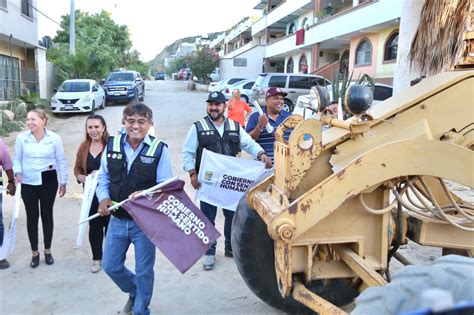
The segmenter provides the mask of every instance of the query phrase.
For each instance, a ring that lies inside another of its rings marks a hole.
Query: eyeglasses
[[[147,119],[140,119],[136,120],[132,119],[126,119],[125,122],[126,125],[132,126],[136,124],[136,122],[139,126],[143,126],[145,125],[150,121]]]

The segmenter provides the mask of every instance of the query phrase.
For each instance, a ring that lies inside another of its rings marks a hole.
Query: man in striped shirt
[[[274,154],[275,130],[287,117],[291,115],[288,111],[281,110],[284,103],[284,97],[288,94],[278,87],[270,87],[266,93],[266,107],[262,108],[264,114],[259,116],[259,112],[254,112],[250,117],[247,123],[246,130],[254,140],[261,145],[267,155],[270,156],[273,162]],[[273,127],[273,131],[269,133],[266,128],[267,122]]]

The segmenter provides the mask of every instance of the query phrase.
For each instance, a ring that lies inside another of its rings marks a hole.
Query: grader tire
[[[427,289],[438,288],[447,291],[451,293],[455,304],[461,301],[470,301],[474,300],[474,259],[455,255],[449,255],[438,258],[432,266],[416,266],[414,265],[405,267],[393,275],[392,280],[388,285],[380,287],[372,287],[365,290],[356,300],[356,307],[350,315],[381,314],[379,315],[398,314],[403,312],[416,310],[422,308],[421,301],[422,303],[421,295],[423,291]]]
[[[242,198],[233,219],[232,234],[231,240],[233,249],[234,260],[241,275],[249,288],[264,302],[273,307],[288,313],[296,313],[300,314],[313,312],[298,302],[291,297],[283,298],[278,290],[274,259],[274,248],[273,241],[269,236],[267,232],[267,227],[256,211],[248,206],[245,198]],[[315,293],[336,305],[341,306],[352,302],[357,294],[357,291],[344,282],[342,279],[334,279],[323,285],[323,281],[313,281],[310,288]]]

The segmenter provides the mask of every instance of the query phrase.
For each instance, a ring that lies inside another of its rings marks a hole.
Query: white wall
[[[35,48],[36,69],[38,73],[39,94],[40,98],[46,99],[48,97],[47,84],[47,77],[46,56],[46,49],[42,48],[37,48],[36,50]]]
[[[402,7],[400,23],[400,34],[398,43],[397,60],[394,76],[393,90],[393,94],[396,94],[405,88],[410,87],[410,81],[420,76],[420,74],[417,70],[416,72],[410,69],[409,54],[411,43],[420,21],[420,13],[425,1],[423,0],[414,1],[410,0],[402,0]]]
[[[257,77],[262,71],[263,60],[264,48],[263,46],[256,46],[251,49],[235,57],[238,58],[247,58],[247,67],[233,67],[233,58],[224,58],[220,60],[219,71],[221,80],[234,77],[239,77],[253,79]]]
[[[0,10],[0,33],[9,36],[11,35],[17,39],[35,46],[38,46],[38,37],[37,14],[36,10],[32,9],[32,17],[30,18],[22,15],[21,10],[21,0],[7,0],[7,12],[3,10]],[[37,0],[29,0],[34,5],[32,6],[37,7]]]

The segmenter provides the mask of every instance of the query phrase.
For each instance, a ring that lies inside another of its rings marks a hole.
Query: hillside
[[[160,64],[163,65],[164,63],[164,58],[169,57],[175,53],[181,43],[185,42],[194,43],[196,39],[201,36],[193,36],[191,37],[187,37],[179,39],[164,48],[160,53],[155,56],[155,58],[147,62],[146,62],[150,67],[152,69],[156,68],[156,66]],[[207,34],[209,39],[212,41],[213,40],[222,32],[213,32],[215,33],[211,33]]]

